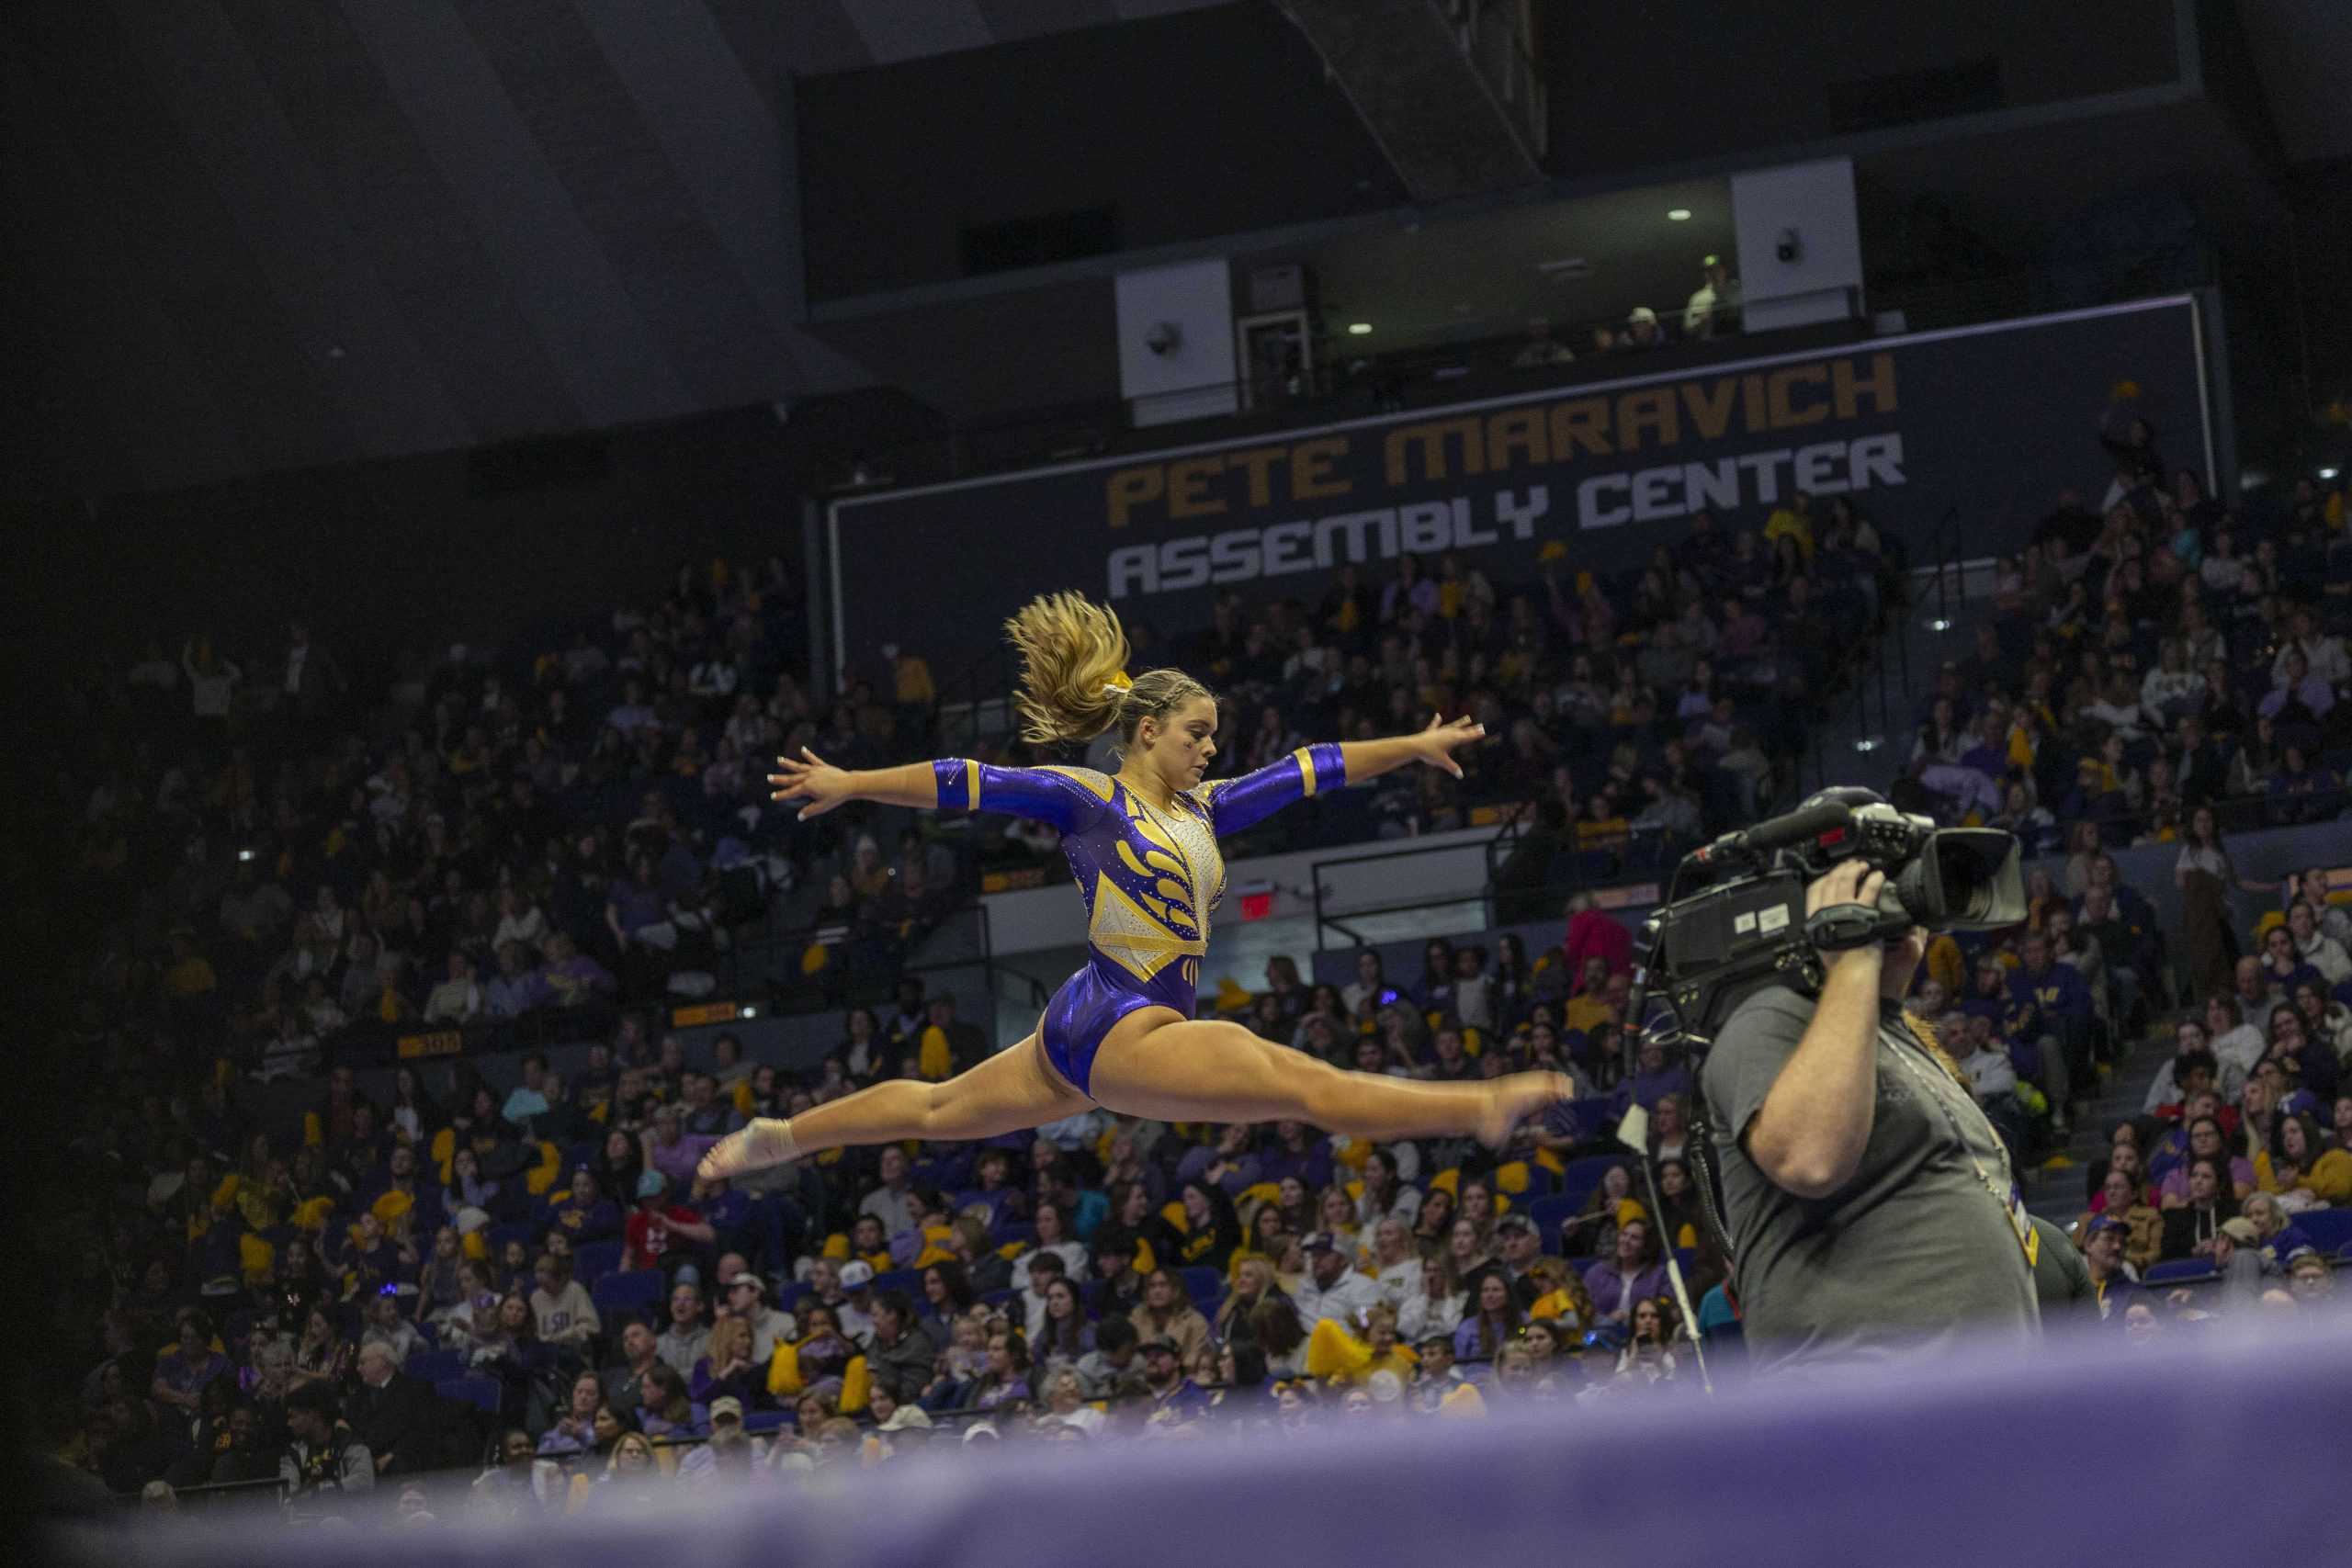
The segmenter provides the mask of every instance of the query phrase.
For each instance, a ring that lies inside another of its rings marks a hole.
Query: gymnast
[[[1127,677],[1128,645],[1115,615],[1071,592],[1035,599],[1006,624],[1024,667],[1018,701],[1025,739],[1038,744],[1082,743],[1114,728],[1123,746],[1115,776],[1072,767],[1004,768],[957,759],[855,773],[838,769],[806,748],[768,777],[776,801],[801,800],[804,819],[857,799],[909,807],[997,811],[1054,826],[1089,909],[1089,960],[1052,998],[1037,1029],[1017,1044],[946,1081],[886,1080],[786,1120],[763,1117],[713,1146],[700,1164],[705,1177],[729,1176],[844,1146],[916,1139],[977,1140],[1030,1128],[1100,1106],[1120,1114],[1173,1122],[1261,1122],[1291,1118],[1372,1141],[1468,1134],[1498,1147],[1521,1120],[1569,1097],[1572,1084],[1559,1073],[1521,1073],[1476,1082],[1425,1083],[1340,1069],[1229,1022],[1193,1019],[1200,963],[1226,880],[1217,838],[1244,829],[1291,802],[1419,762],[1462,774],[1452,751],[1484,736],[1483,727],[1463,717],[1398,739],[1315,744],[1239,779],[1202,783],[1216,750],[1216,700],[1200,682],[1171,668]]]

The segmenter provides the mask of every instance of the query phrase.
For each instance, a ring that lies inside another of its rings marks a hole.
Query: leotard
[[[1191,1019],[1211,914],[1225,895],[1226,873],[1216,839],[1243,829],[1292,802],[1345,785],[1345,769],[1339,745],[1315,744],[1238,779],[1204,784],[1176,795],[1166,812],[1150,806],[1116,779],[1082,767],[1003,768],[958,758],[933,761],[939,808],[994,811],[1045,822],[1059,830],[1061,847],[1089,908],[1089,962],[1055,993],[1040,1023],[1043,1045],[1052,1065],[1074,1088],[1088,1093],[1092,1062],[1102,1041],[1121,1018],[1140,1008],[1163,1005]]]

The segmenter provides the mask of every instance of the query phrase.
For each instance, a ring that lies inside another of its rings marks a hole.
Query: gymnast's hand
[[[1429,727],[1412,739],[1416,743],[1419,760],[1428,765],[1446,771],[1458,779],[1464,776],[1464,769],[1452,754],[1456,749],[1484,739],[1486,734],[1483,725],[1465,716],[1448,722],[1434,713]]]
[[[798,760],[786,755],[776,757],[777,772],[768,775],[773,802],[783,803],[797,798],[806,802],[797,815],[802,820],[823,814],[855,797],[850,773],[825,761],[805,746]]]

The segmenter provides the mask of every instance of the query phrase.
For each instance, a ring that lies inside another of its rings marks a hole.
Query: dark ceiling
[[[0,251],[6,270],[11,445],[33,463],[11,471],[11,493],[96,495],[670,418],[855,387],[874,378],[801,327],[797,231],[782,98],[793,75],[837,72],[1202,6],[1212,0],[14,0],[0,11],[0,193],[10,215]]]

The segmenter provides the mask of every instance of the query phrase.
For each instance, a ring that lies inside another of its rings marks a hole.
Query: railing
[[[1815,298],[1833,303],[1837,320],[1742,335],[1736,304],[1711,319],[1712,338],[1685,339],[1680,331],[1681,304],[1671,299],[1657,310],[1654,338],[1635,343],[1637,332],[1625,316],[1555,318],[1534,298],[1520,321],[1544,318],[1553,323],[1546,339],[1532,339],[1523,325],[1490,337],[1369,350],[1366,339],[1345,335],[1320,339],[1313,367],[1166,390],[1140,399],[1100,398],[968,419],[948,417],[937,434],[842,463],[835,477],[838,494],[953,479],[1130,450],[1148,450],[1327,420],[1393,412],[1525,388],[1565,388],[1634,373],[1696,368],[1738,353],[1838,346],[1870,335],[1860,289],[1843,286],[1771,300],[1778,305]],[[1620,341],[1605,350],[1595,344],[1603,331]],[[1156,409],[1167,415],[1165,423],[1137,418]],[[1178,411],[1212,410],[1186,418]]]

